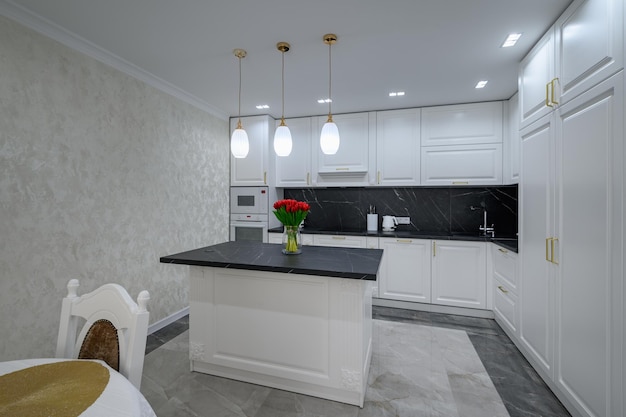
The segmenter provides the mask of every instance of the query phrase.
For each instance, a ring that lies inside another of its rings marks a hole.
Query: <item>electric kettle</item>
[[[396,217],[394,216],[385,215],[384,217],[383,215],[382,226],[382,230],[385,231],[393,231],[398,224]]]

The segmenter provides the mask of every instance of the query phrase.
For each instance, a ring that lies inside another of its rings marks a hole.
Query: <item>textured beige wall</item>
[[[126,287],[134,299],[143,288],[150,291],[151,324],[188,306],[186,267],[160,264],[158,257],[228,240],[228,122],[210,115],[99,62],[0,16],[0,360],[54,355],[61,301],[68,279],[79,278],[81,294],[108,282],[116,282]]]

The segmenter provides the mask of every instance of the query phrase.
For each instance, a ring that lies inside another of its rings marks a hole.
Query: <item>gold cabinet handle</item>
[[[267,184],[267,173],[268,172],[264,171],[264,184]]]
[[[412,243],[412,240],[408,239],[396,239],[396,242],[399,243]]]
[[[333,236],[332,239],[337,240],[344,240],[347,238],[344,236]]]
[[[507,290],[502,286],[500,285],[497,287],[502,293],[507,294],[508,294],[508,290]]]
[[[433,257],[437,256],[436,255],[436,243],[434,240],[432,244],[433,246],[432,245],[433,251]]]
[[[545,105],[549,107],[553,107],[553,106],[550,101],[550,87],[552,83],[553,82],[550,82],[546,84],[546,90],[545,101]]]
[[[509,252],[508,250],[502,248],[498,248],[498,249],[500,252],[505,254]]]
[[[311,173],[307,172],[306,179],[306,184],[309,185],[310,185],[310,174]]]
[[[559,82],[559,78],[555,78],[550,81],[551,89],[551,96],[550,100],[553,105],[557,105],[560,103],[556,101],[555,96],[555,82]]]
[[[347,167],[340,167],[336,168],[336,171],[349,171],[349,168]]]
[[[377,174],[377,184],[380,184],[380,171],[378,171]]]
[[[558,242],[558,238],[552,238],[551,241],[551,249],[550,262],[557,265],[559,264],[558,261],[555,261],[555,255],[554,257],[555,251],[555,242]]]
[[[452,184],[455,185],[467,185],[470,183],[467,181],[453,181]]]

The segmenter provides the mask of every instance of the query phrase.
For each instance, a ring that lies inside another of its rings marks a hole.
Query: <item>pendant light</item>
[[[236,129],[233,131],[230,144],[232,153],[235,158],[245,158],[249,151],[249,143],[248,136],[241,123],[241,59],[245,57],[247,53],[242,49],[234,49],[233,53],[238,58],[239,64],[239,87],[238,110],[238,121]]]
[[[329,46],[329,94],[328,99],[329,109],[328,118],[322,129],[320,139],[320,146],[323,153],[328,155],[332,155],[336,153],[339,147],[340,141],[338,129],[332,118],[331,106],[332,98],[331,94],[332,76],[331,45],[337,42],[337,35],[333,34],[327,34],[323,36],[323,42]]]
[[[282,109],[281,122],[275,132],[274,139],[274,147],[275,153],[279,156],[289,156],[292,149],[292,138],[290,130],[285,123],[284,114],[284,56],[285,52],[289,51],[290,47],[289,43],[285,42],[279,42],[277,45],[277,49],[281,52],[282,58]]]

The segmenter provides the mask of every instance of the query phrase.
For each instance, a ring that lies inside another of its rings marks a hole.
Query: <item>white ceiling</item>
[[[36,17],[37,26],[59,27],[86,41],[87,49],[101,49],[176,87],[221,116],[237,116],[238,63],[232,52],[234,48],[244,48],[249,55],[242,60],[243,78],[241,115],[269,114],[279,119],[281,111],[281,56],[275,45],[280,41],[290,42],[292,50],[285,54],[285,117],[325,115],[328,105],[317,104],[317,99],[328,96],[328,48],[321,39],[325,33],[338,34],[338,43],[332,47],[333,113],[340,113],[507,99],[517,91],[517,68],[520,61],[572,0],[212,0],[0,0],[0,12],[11,17]],[[512,32],[524,32],[515,48],[499,48],[506,35]],[[489,80],[487,86],[479,91],[473,87],[480,80]],[[389,98],[388,92],[405,91],[405,97]],[[270,104],[269,110],[256,110],[255,104]]]

